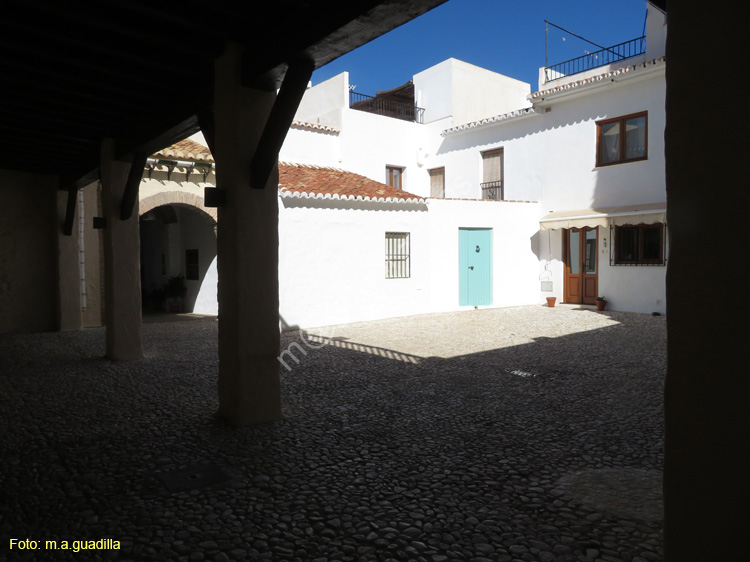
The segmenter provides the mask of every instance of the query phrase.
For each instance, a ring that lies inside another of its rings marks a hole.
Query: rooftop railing
[[[614,63],[623,60],[641,55],[645,52],[645,36],[643,36],[614,46],[605,48],[549,67],[544,67],[545,83],[549,82],[592,69]]]
[[[414,105],[402,103],[354,92],[350,92],[350,108],[362,111],[408,121],[411,121],[422,124],[425,110]]]

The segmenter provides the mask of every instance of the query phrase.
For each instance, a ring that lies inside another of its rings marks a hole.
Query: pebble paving
[[[281,347],[296,352],[281,367],[284,420],[249,428],[229,428],[217,418],[217,323],[214,319],[144,324],[145,360],[114,363],[103,358],[105,331],[99,328],[70,333],[0,335],[0,560],[130,560],[328,562],[340,561],[655,562],[662,560],[663,382],[666,358],[666,318],[562,306],[541,306],[459,312],[284,333]],[[62,541],[117,540],[119,548],[61,550]],[[10,538],[39,540],[36,550],[10,548]]]

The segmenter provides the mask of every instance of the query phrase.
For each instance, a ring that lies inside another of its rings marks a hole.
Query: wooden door
[[[460,228],[459,233],[459,306],[476,306],[492,304],[492,229],[480,229]]]
[[[581,229],[566,229],[564,237],[564,256],[565,266],[564,289],[564,299],[565,303],[594,304],[598,293],[598,264],[597,260],[598,248],[598,227],[585,227]]]

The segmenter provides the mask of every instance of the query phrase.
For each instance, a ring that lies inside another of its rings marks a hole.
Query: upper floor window
[[[481,183],[482,195],[482,199],[499,200],[503,200],[503,148],[482,152],[483,168],[483,182]]]
[[[597,165],[601,166],[647,159],[647,112],[645,112],[597,122]]]
[[[403,179],[404,167],[386,166],[386,184],[395,188],[399,189],[403,189]]]
[[[445,168],[443,167],[429,170],[430,182],[430,197],[441,198],[445,197]]]

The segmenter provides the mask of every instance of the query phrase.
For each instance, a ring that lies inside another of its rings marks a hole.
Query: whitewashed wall
[[[538,263],[534,225],[539,213],[538,205],[496,202],[429,200],[424,204],[412,205],[282,198],[280,202],[280,314],[286,327],[308,327],[460,309],[458,302],[458,228],[463,227],[493,228],[493,306],[508,306],[534,304],[541,301],[538,288]],[[411,276],[407,279],[385,279],[385,232],[410,232]]]
[[[545,209],[552,211],[662,202],[666,202],[665,166],[664,157],[665,97],[664,64],[653,70],[642,70],[643,78],[611,83],[582,96],[562,100],[550,106],[550,112],[543,114],[540,132],[534,135],[538,142],[539,166],[542,171],[543,197]],[[596,167],[596,122],[648,110],[648,160],[600,167]]]
[[[458,303],[459,288],[458,249],[459,228],[492,228],[492,307],[536,304],[543,301],[539,293],[538,272],[538,240],[536,235],[540,210],[538,204],[488,201],[471,201],[428,199],[431,237],[431,311],[448,311],[461,309]]]
[[[280,232],[279,259],[280,314],[285,325],[309,327],[429,312],[429,266],[425,256],[429,235],[426,204],[393,204],[284,198],[280,200],[279,226]],[[406,279],[385,279],[385,232],[409,232],[411,248],[411,277]]]
[[[425,123],[450,118],[450,126],[463,124],[491,116],[505,113],[531,105],[526,98],[530,91],[530,85],[526,83],[456,59],[450,58],[421,72],[415,74],[413,78],[417,105],[425,109]]]
[[[279,155],[279,161],[284,162],[341,168],[343,167],[340,133],[293,127],[288,132]]]

